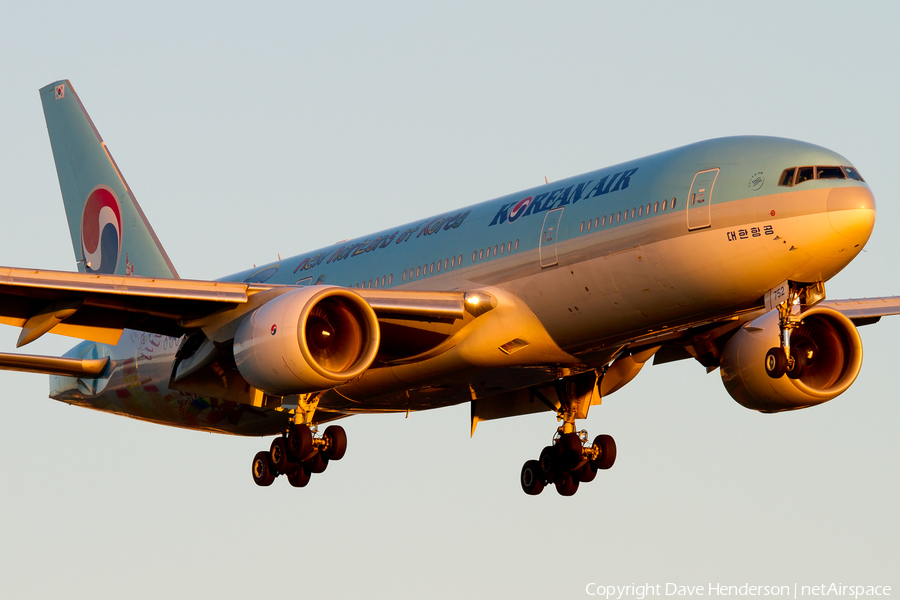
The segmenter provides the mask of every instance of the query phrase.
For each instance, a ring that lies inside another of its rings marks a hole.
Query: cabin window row
[[[519,246],[519,240],[518,240],[508,242],[504,244],[494,245],[493,247],[489,246],[485,248],[474,250],[472,256],[472,263],[489,258],[494,257],[515,251],[517,251]]]
[[[376,289],[380,287],[387,287],[392,285],[393,274],[389,274],[378,278],[371,279],[354,284],[352,287],[357,288],[371,288]]]
[[[801,167],[792,167],[784,170],[779,180],[779,186],[791,187],[810,180],[838,179],[851,179],[862,182],[865,181],[859,173],[854,167],[844,166],[805,166]]]
[[[617,223],[623,222],[627,222],[629,218],[633,219],[660,213],[669,209],[674,210],[676,205],[677,199],[673,198],[670,200],[658,201],[654,203],[649,203],[645,206],[634,207],[629,210],[621,211],[593,219],[581,222],[580,231],[582,233]]]
[[[427,275],[439,273],[443,270],[445,271],[462,265],[463,257],[464,256],[460,255],[436,261],[419,266],[412,267],[408,270],[404,270],[401,277],[403,281],[411,280]]]

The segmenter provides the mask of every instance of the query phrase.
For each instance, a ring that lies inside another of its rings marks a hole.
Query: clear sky
[[[182,277],[210,278],[464,205],[698,140],[734,134],[778,135],[820,144],[848,156],[870,183],[878,203],[878,223],[865,253],[826,287],[830,298],[900,294],[900,210],[896,201],[900,133],[897,36],[900,5],[889,2],[387,2],[6,2],[0,8],[0,264],[67,270],[76,268],[37,89],[60,78],[70,78]],[[414,598],[580,598],[587,584],[851,584],[900,586],[900,493],[896,348],[900,317],[861,329],[866,355],[863,371],[852,389],[831,403],[794,413],[765,416],[742,408],[727,395],[718,376],[689,361],[648,368],[632,383],[592,409],[586,428],[615,435],[620,452],[616,466],[566,500],[551,490],[531,499],[518,486],[520,466],[549,442],[556,424],[550,413],[484,423],[469,440],[468,405],[409,416],[357,416],[343,422],[350,438],[347,457],[299,491],[280,479],[267,490],[252,485],[249,461],[270,441],[174,430],[49,401],[46,376],[0,373],[0,595],[7,598],[313,597]],[[28,350],[56,355],[74,344],[59,338],[39,340]],[[0,330],[0,350],[13,351],[17,330]]]

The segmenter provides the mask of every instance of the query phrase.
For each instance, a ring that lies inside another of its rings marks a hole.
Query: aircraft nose
[[[827,201],[827,208],[830,222],[834,230],[840,235],[850,239],[859,244],[864,244],[868,239],[874,227],[876,210],[874,197],[868,188],[860,186],[835,188],[830,191]]]

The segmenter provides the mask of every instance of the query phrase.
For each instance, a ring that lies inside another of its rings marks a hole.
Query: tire
[[[555,480],[557,472],[558,457],[556,449],[550,446],[546,446],[541,452],[539,458],[539,465],[542,478],[544,483],[551,483]]]
[[[340,426],[333,425],[326,428],[324,433],[324,437],[327,441],[327,448],[325,454],[329,461],[337,461],[344,457],[347,447],[347,436],[345,430]]]
[[[275,478],[269,464],[269,453],[265,451],[259,451],[254,457],[252,464],[252,474],[254,482],[259,486],[268,486],[272,484]]]
[[[297,463],[287,475],[290,485],[294,487],[304,487],[310,482],[311,475],[302,464]]]
[[[270,467],[272,468],[274,474],[283,474],[288,473],[291,469],[292,465],[287,452],[285,440],[282,436],[274,439],[270,447],[269,454]]]
[[[582,483],[588,483],[594,480],[598,471],[596,466],[595,466],[589,461],[572,473],[574,478],[575,478]]]
[[[316,452],[309,458],[303,462],[303,467],[307,469],[310,474],[319,474],[325,471],[330,460],[321,452]]]
[[[556,479],[555,484],[558,493],[563,496],[572,496],[577,492],[579,485],[578,480],[572,477],[571,473],[564,473]]]
[[[615,441],[610,435],[602,434],[594,438],[593,447],[599,451],[597,458],[592,461],[595,468],[601,470],[605,470],[611,468],[615,463],[617,452]]]
[[[787,367],[787,358],[783,349],[779,347],[775,347],[770,349],[766,354],[764,364],[765,370],[768,376],[774,379],[780,379],[786,373]]]
[[[523,466],[520,477],[520,481],[523,491],[528,495],[538,495],[543,491],[544,487],[543,477],[541,471],[540,463],[535,460],[529,460]]]
[[[582,450],[583,448],[581,440],[577,433],[568,433],[562,435],[559,439],[556,446],[559,456],[560,470],[566,470],[571,469],[577,465],[582,459]]]
[[[312,433],[307,425],[293,424],[289,428],[286,440],[286,447],[289,458],[296,462],[300,462],[309,457],[313,449]]]
[[[786,374],[791,379],[800,379],[807,365],[807,354],[802,350],[792,346],[790,353],[793,360],[793,368],[786,368]]]

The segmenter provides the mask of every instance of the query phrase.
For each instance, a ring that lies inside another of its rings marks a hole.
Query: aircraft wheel
[[[286,440],[286,447],[289,457],[296,462],[300,462],[308,458],[313,449],[312,433],[308,426],[300,424],[292,424],[289,429]]]
[[[291,486],[296,487],[305,487],[309,482],[312,474],[305,468],[303,464],[297,463],[287,475],[288,480]]]
[[[265,451],[260,451],[255,456],[252,463],[252,474],[254,482],[260,486],[267,486],[271,485],[275,478],[269,464],[269,453]]]
[[[784,351],[781,347],[770,348],[765,357],[765,370],[768,376],[774,379],[779,379],[786,373],[787,367],[787,359]]]
[[[556,446],[558,450],[560,466],[563,469],[570,469],[576,466],[582,457],[582,445],[581,440],[577,433],[569,433],[561,435]]]
[[[616,444],[612,436],[602,434],[595,438],[593,444],[594,448],[599,450],[599,454],[593,462],[596,469],[600,469],[605,470],[611,468],[615,462],[617,454]]]
[[[325,455],[329,461],[336,461],[341,459],[345,455],[347,447],[347,436],[345,430],[340,426],[333,425],[326,428],[324,436],[328,443]]]
[[[556,479],[555,484],[558,493],[563,496],[572,496],[577,492],[579,485],[578,480],[572,477],[571,473],[563,473]]]
[[[572,473],[577,480],[582,483],[589,483],[595,479],[597,472],[597,467],[593,465],[589,460],[581,467]]]
[[[291,463],[287,453],[285,440],[282,436],[274,439],[270,447],[269,456],[270,464],[274,474],[285,474],[291,469]]]
[[[316,452],[313,456],[304,461],[303,466],[308,469],[311,474],[318,474],[324,472],[328,466],[329,460],[322,452]]]
[[[546,446],[541,452],[539,458],[539,466],[543,481],[551,483],[556,479],[556,471],[558,459],[556,449],[550,446]]]
[[[538,495],[543,491],[544,485],[542,478],[541,467],[539,462],[535,460],[529,460],[523,466],[520,477],[520,481],[523,491],[529,495]]]
[[[787,376],[792,379],[798,379],[803,376],[803,372],[807,365],[807,353],[795,347],[792,347],[790,353],[793,360],[793,367],[787,367],[786,372]]]

